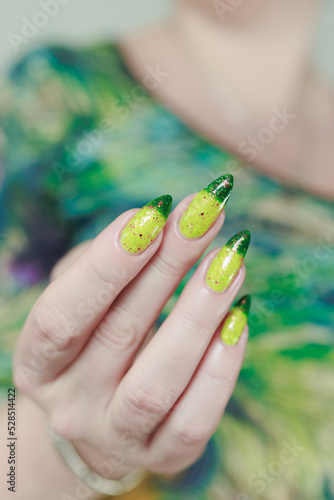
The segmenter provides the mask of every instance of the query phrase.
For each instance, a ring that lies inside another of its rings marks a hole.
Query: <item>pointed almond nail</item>
[[[222,328],[221,334],[221,338],[225,344],[232,346],[237,344],[248,322],[249,315],[251,303],[251,295],[246,295],[232,308],[227,317]]]
[[[121,244],[125,250],[131,253],[138,253],[144,251],[156,238],[163,228],[166,222],[172,206],[172,197],[169,195],[164,195],[152,201],[139,210],[127,225],[123,231],[120,240]]]
[[[234,180],[232,175],[227,174],[220,177],[211,183],[196,195],[183,214],[180,220],[180,230],[183,236],[192,239],[198,238],[204,235],[216,220],[222,211],[231,195]]]
[[[206,281],[207,283],[213,290],[221,292],[227,289],[235,278],[241,267],[249,246],[251,235],[249,231],[245,230],[236,234],[234,237],[229,240],[216,256],[212,262],[207,274]]]

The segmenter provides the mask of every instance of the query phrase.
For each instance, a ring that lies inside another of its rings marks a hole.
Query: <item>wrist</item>
[[[132,470],[121,479],[117,480],[113,480],[103,476],[91,470],[87,464],[82,459],[71,442],[62,438],[55,433],[52,428],[49,428],[49,433],[53,443],[64,461],[71,471],[91,490],[107,495],[117,496],[133,490],[141,483],[148,474],[145,470],[137,469]]]
[[[57,500],[68,497],[83,498],[82,494],[90,500],[98,500],[104,497],[100,493],[93,491],[89,492],[87,486],[83,484],[67,466],[62,459],[49,436],[45,417],[41,409],[31,400],[25,396],[19,396],[17,403],[17,447],[18,453],[17,476],[17,492],[20,500]],[[4,485],[1,492],[1,498],[10,499],[8,492]],[[1,420],[6,418],[6,413],[1,414]],[[0,425],[4,429],[6,425]]]

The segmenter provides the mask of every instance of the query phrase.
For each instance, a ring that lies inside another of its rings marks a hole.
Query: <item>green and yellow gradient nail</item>
[[[195,197],[183,214],[180,220],[180,230],[183,236],[191,239],[195,239],[204,235],[219,216],[230,197],[233,186],[233,175],[227,174],[220,177],[211,183],[201,191]]]
[[[222,328],[221,334],[221,338],[226,345],[235,346],[238,342],[248,322],[249,313],[251,304],[251,295],[246,295],[232,308],[227,317]]]
[[[125,250],[131,253],[138,253],[144,251],[156,238],[163,228],[167,220],[172,204],[172,197],[169,195],[164,195],[152,201],[139,210],[124,229],[120,239],[121,244]]]
[[[212,262],[206,277],[206,282],[213,290],[221,292],[225,291],[231,284],[238,273],[241,267],[248,249],[250,242],[251,235],[249,231],[245,230],[236,234],[234,237],[229,240],[225,246],[221,249]]]

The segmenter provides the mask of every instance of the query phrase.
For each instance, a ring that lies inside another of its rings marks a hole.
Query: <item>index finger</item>
[[[31,310],[19,340],[14,361],[14,377],[18,387],[26,386],[28,381],[34,385],[52,380],[70,364],[83,347],[92,332],[123,288],[137,275],[158,249],[162,238],[161,232],[166,221],[172,204],[172,198],[167,195],[152,201],[136,213],[132,210],[121,215],[101,233],[69,268],[50,284]]]

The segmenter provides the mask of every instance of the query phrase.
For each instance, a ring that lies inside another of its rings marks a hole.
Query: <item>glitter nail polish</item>
[[[161,231],[163,229],[172,206],[172,197],[169,195],[164,195],[152,201],[139,210],[127,225],[123,231],[120,240],[121,244],[125,250],[131,253],[139,253],[146,249],[155,239]]]
[[[251,295],[246,295],[232,308],[227,317],[222,328],[221,334],[221,338],[225,344],[232,346],[237,344],[241,336],[248,321],[249,314],[251,302]]]
[[[227,202],[231,194],[234,180],[232,175],[227,174],[220,177],[211,183],[196,195],[181,217],[180,222],[180,230],[183,236],[191,239],[195,239],[204,235],[219,216]]]
[[[206,276],[206,282],[213,290],[221,292],[226,290],[230,285],[239,271],[241,267],[249,246],[251,234],[247,230],[238,233],[232,238],[226,244],[219,252],[213,260]]]

